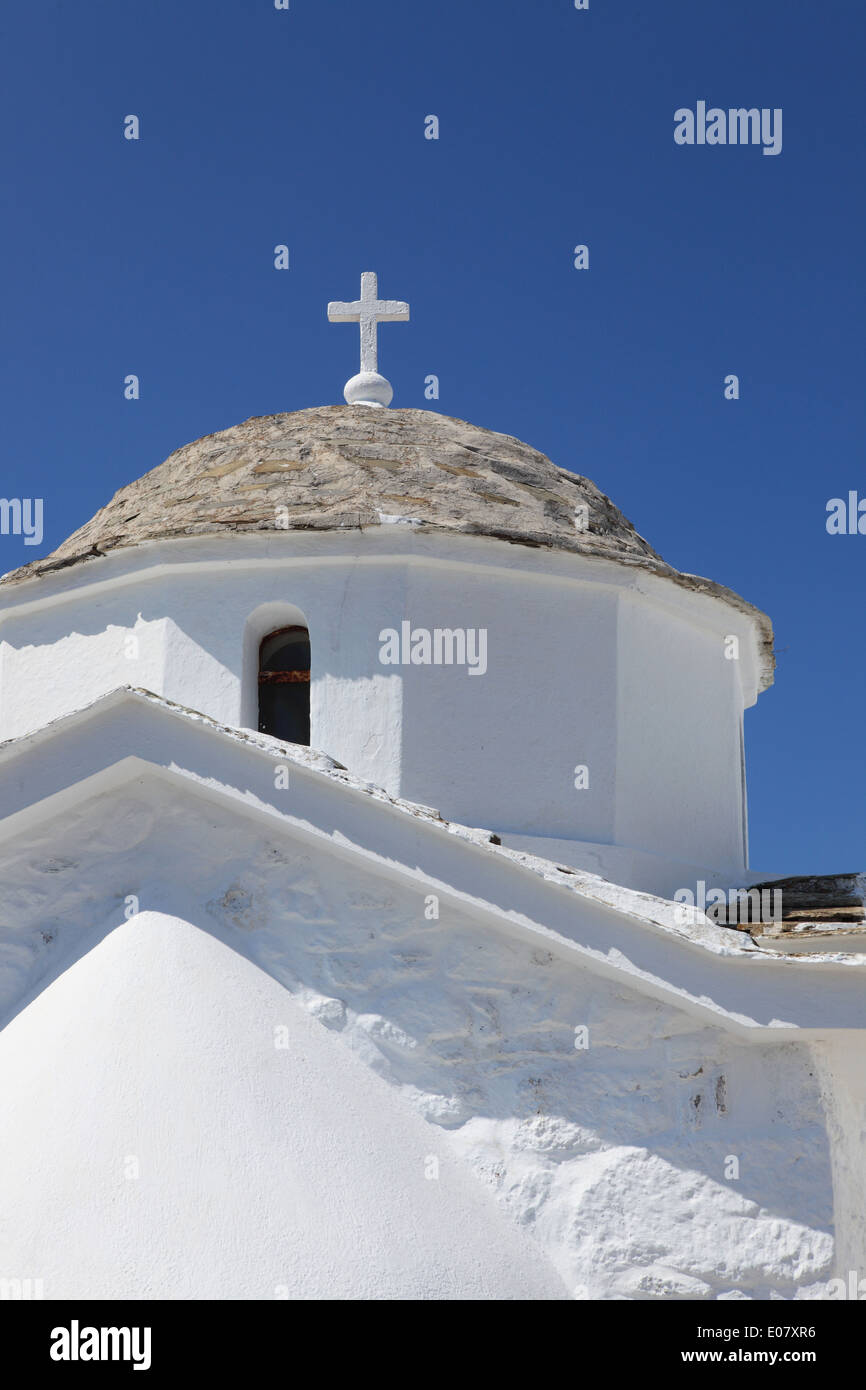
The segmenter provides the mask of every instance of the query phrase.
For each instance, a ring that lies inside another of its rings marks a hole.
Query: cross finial
[[[331,322],[351,322],[360,324],[361,357],[360,373],[349,380],[344,389],[344,397],[349,404],[362,404],[379,407],[388,407],[393,397],[393,390],[389,382],[378,373],[377,332],[379,322],[408,322],[410,317],[409,306],[406,302],[379,300],[377,276],[374,272],[363,272],[361,278],[361,298],[353,302],[329,302],[328,317]]]

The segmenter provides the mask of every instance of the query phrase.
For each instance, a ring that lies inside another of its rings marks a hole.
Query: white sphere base
[[[388,407],[393,397],[393,389],[390,383],[378,373],[362,372],[349,380],[344,387],[344,399],[351,405],[359,404],[376,407]]]

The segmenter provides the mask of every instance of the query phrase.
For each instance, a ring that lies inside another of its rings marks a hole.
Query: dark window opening
[[[308,630],[300,626],[291,626],[274,631],[266,636],[260,644],[258,685],[259,707],[258,730],[285,741],[310,746],[310,684],[311,650]]]

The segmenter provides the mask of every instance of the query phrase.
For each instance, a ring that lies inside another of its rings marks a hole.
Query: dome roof
[[[366,406],[329,406],[253,419],[185,445],[144,476],[120,489],[107,505],[44,560],[24,568],[29,572],[148,540],[276,529],[276,507],[282,508],[278,530],[366,528],[401,518],[431,529],[490,536],[523,543],[660,563],[660,558],[620,512],[589,480],[555,466],[544,455],[515,439],[436,413],[419,409],[373,410]],[[589,532],[577,533],[575,508],[587,504]]]
[[[120,489],[100,511],[47,557],[8,573],[0,583],[11,584],[144,542],[203,535],[302,530],[365,529],[401,520],[423,530],[484,536],[519,544],[597,556],[648,569],[683,586],[714,595],[749,614],[761,628],[766,685],[772,678],[772,630],[768,618],[722,585],[679,572],[665,563],[619,510],[589,479],[554,465],[545,455],[516,439],[431,411],[342,405],[258,417],[187,444],[142,477]],[[576,524],[577,508],[585,508],[586,530]]]

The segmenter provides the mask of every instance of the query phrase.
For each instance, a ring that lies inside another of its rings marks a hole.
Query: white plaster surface
[[[863,957],[779,957],[705,921],[677,927],[671,904],[516,853],[363,784],[316,754],[236,733],[150,697],[122,692],[0,752],[0,980],[5,1026],[0,1034],[0,1089],[5,1121],[22,1140],[6,1150],[0,1171],[0,1274],[45,1279],[47,1296],[86,1296],[102,1287],[131,1296],[272,1296],[276,1287],[349,1296],[804,1298],[820,1296],[841,1263],[864,1258],[856,1168],[862,1133]],[[288,1026],[289,1050],[274,1048],[274,1025]],[[122,1177],[127,1156],[140,1157],[141,1178]],[[276,790],[273,769],[287,763],[290,787]],[[423,1176],[429,1155],[440,1158],[439,1180]],[[728,1156],[738,1156],[739,1177],[724,1177]],[[578,1027],[588,1028],[589,1048],[574,1047]],[[139,915],[123,920],[133,894]],[[433,893],[439,917],[424,913]]]
[[[267,974],[199,927],[147,911],[120,925],[44,991],[0,1033],[2,1128],[17,1140],[0,1151],[1,1269],[38,1269],[46,1298],[561,1298],[566,1292],[538,1249],[455,1157],[445,1135],[423,1119]]]
[[[859,938],[810,940],[808,955],[676,910],[675,889],[757,881],[747,858],[742,716],[773,678],[770,622],[734,594],[668,568],[597,488],[509,438],[425,412],[334,408],[255,420],[188,446],[114,499],[50,558],[0,585],[0,1280],[41,1279],[46,1298],[805,1299],[827,1297],[831,1279],[866,1270],[866,961]],[[312,749],[257,734],[257,650],[265,633],[294,622],[310,627]],[[402,627],[484,632],[485,667],[381,663],[382,632]],[[387,406],[392,389],[377,373],[376,321],[408,318],[408,305],[379,301],[375,275],[364,274],[361,302],[330,305],[331,317],[361,323],[362,369],[347,398]]]
[[[0,736],[14,738],[123,684],[144,687],[236,727],[256,726],[256,648],[269,623],[306,621],[312,641],[311,743],[392,794],[437,806],[446,817],[489,827],[504,835],[611,848],[598,871],[615,873],[628,860],[630,886],[669,891],[714,873],[733,881],[746,872],[744,794],[740,744],[742,712],[758,695],[758,635],[748,615],[718,599],[608,560],[514,546],[485,537],[422,535],[399,523],[376,532],[244,536],[147,544],[14,586],[0,596]],[[483,629],[487,635],[487,670],[476,677],[457,665],[382,665],[380,633],[406,620],[418,629]],[[725,660],[725,636],[739,634],[741,658]],[[589,788],[575,788],[576,766],[589,768]]]

